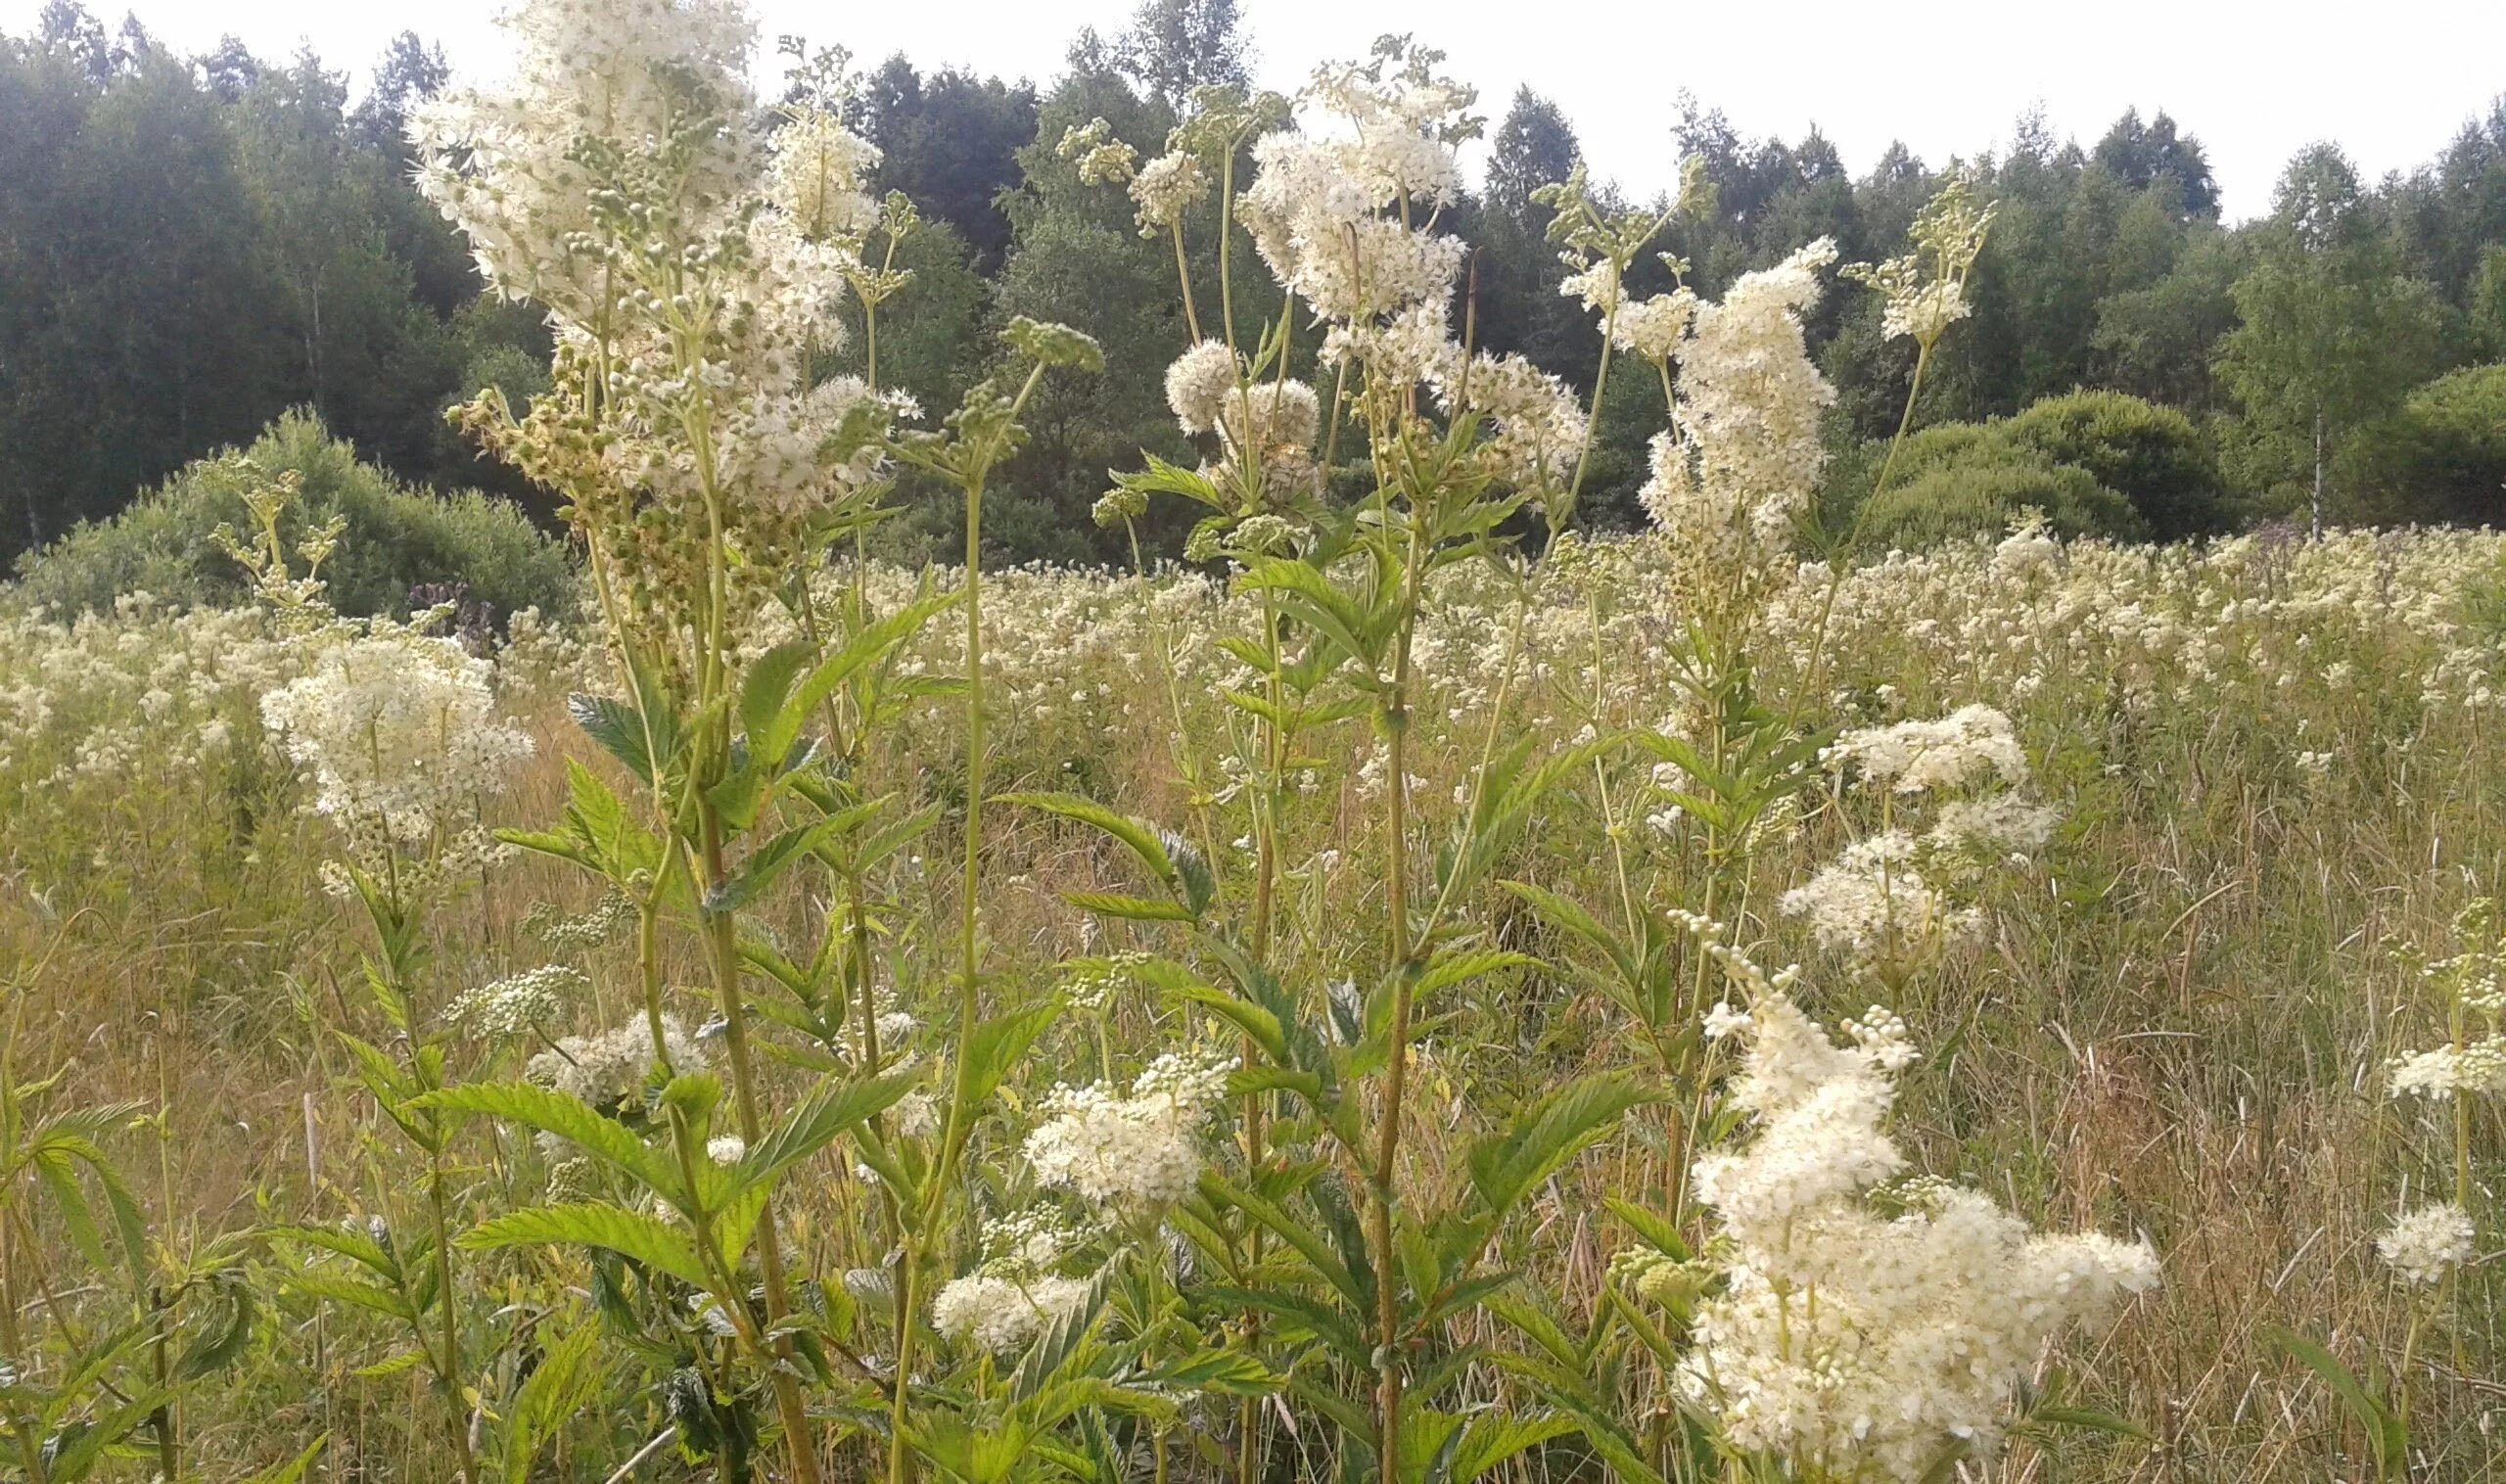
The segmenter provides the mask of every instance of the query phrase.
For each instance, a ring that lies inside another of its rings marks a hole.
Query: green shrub
[[[2041,400],[1992,428],[2012,445],[2033,452],[2050,464],[2078,468],[2130,502],[2156,539],[2171,540],[2215,533],[2228,526],[2216,462],[2200,430],[2182,413],[2119,392],[2081,391]]]
[[[2335,479],[2344,516],[2376,522],[2450,522],[2474,525],[2506,525],[2506,363],[2455,371],[2414,390],[2397,412],[2359,432],[2341,459]]]
[[[1889,472],[1889,484],[1900,485],[1928,473],[1974,464],[2008,463],[2011,453],[1996,425],[1953,422],[1926,427],[1908,436]],[[1876,477],[1888,460],[1886,440],[1873,444],[1872,476]]]
[[[269,476],[295,471],[302,476],[302,501],[283,532],[292,542],[302,527],[344,515],[347,529],[323,572],[332,604],[346,614],[406,613],[412,588],[424,584],[465,584],[469,601],[487,604],[497,616],[534,605],[553,615],[573,612],[578,570],[563,542],[538,529],[512,503],[468,490],[446,496],[401,485],[382,470],[358,460],[353,445],[336,438],[311,413],[290,412],[245,451]],[[241,571],[210,535],[222,522],[243,530],[250,523],[231,468],[211,458],[195,461],[109,520],[85,523],[19,560],[15,601],[70,611],[110,609],[116,596],[138,589],[183,604],[233,604],[249,590]]]
[[[2127,539],[2145,538],[2149,529],[2128,501],[2080,468],[2055,465],[1986,438],[1955,456],[1931,448],[1910,476],[1900,472],[1870,502],[1863,516],[1864,550],[1922,550],[1953,540],[2006,533],[2030,507],[2044,513],[2054,533],[2068,536],[2097,535]]]

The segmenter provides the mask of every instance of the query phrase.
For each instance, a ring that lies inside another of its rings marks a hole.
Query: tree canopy
[[[412,31],[392,42],[361,97],[320,57],[260,58],[231,39],[204,56],[180,57],[129,22],[112,31],[72,0],[54,0],[25,36],[0,37],[0,560],[116,511],[188,462],[302,406],[402,480],[534,497],[472,456],[443,423],[442,408],[488,383],[524,399],[537,388],[545,334],[529,308],[485,299],[466,252],[408,183],[408,113],[452,80],[442,52]],[[2081,391],[2138,397],[2193,430],[2208,490],[2119,491],[2152,512],[2171,501],[2243,519],[2309,514],[2319,486],[2331,519],[2496,519],[2506,495],[2460,458],[2484,441],[2392,433],[2417,388],[2506,356],[2506,97],[2470,121],[2418,169],[2370,183],[2329,143],[2298,153],[2267,216],[2229,226],[2201,138],[2168,114],[2127,111],[2086,146],[2029,115],[2004,149],[1929,163],[1891,144],[1858,176],[1827,136],[1748,138],[1710,104],[1683,92],[1664,111],[1664,131],[1701,174],[1704,207],[1672,219],[1659,244],[1704,296],[1824,235],[1852,262],[1902,253],[1916,209],[1956,170],[1998,211],[1970,288],[1973,313],[1927,381],[1915,425],[1986,424]],[[1077,324],[1105,342],[1118,374],[1038,407],[1036,440],[1012,470],[998,536],[1008,555],[1096,561],[1129,556],[1085,518],[1109,467],[1150,452],[1189,456],[1165,410],[1159,371],[1190,339],[1173,303],[1171,246],[1140,238],[1121,191],[1084,183],[1054,149],[1066,130],[1102,116],[1116,136],[1152,155],[1201,86],[1246,83],[1253,50],[1235,0],[1149,0],[1116,34],[1080,33],[1049,82],[993,77],[893,56],[851,80],[847,116],[883,154],[874,184],[911,196],[925,221],[899,260],[915,278],[882,314],[883,356],[901,387],[941,407],[992,368],[994,331],[1020,313]],[[1522,89],[1493,124],[1479,187],[1448,214],[1471,246],[1466,307],[1480,347],[1514,352],[1589,391],[1599,362],[1597,328],[1568,297],[1538,188],[1572,170],[1580,153],[1569,107]],[[1814,313],[1809,343],[1838,394],[1830,433],[1849,477],[1855,448],[1894,432],[1912,363],[1905,342],[1884,340],[1874,296],[1837,293]],[[1597,522],[1634,523],[1644,440],[1660,424],[1660,391],[1632,376],[1609,387],[1583,512]],[[1186,216],[1184,247],[1216,274],[1216,202]],[[1257,302],[1276,292],[1249,252],[1234,254],[1231,288]],[[2397,450],[2444,446],[2422,501]],[[2447,393],[2419,414],[2450,427],[2484,399]],[[1672,267],[1648,255],[1629,270],[1636,293],[1668,288]],[[890,533],[898,541],[946,538],[948,516],[935,510]],[[1181,531],[1142,533],[1171,553]]]

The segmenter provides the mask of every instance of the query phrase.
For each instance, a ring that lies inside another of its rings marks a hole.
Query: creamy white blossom
[[[1821,238],[1772,268],[1740,276],[1719,303],[1699,301],[1681,311],[1687,333],[1678,349],[1672,430],[1655,436],[1651,447],[1651,477],[1640,492],[1644,505],[1681,552],[1684,580],[1699,593],[1721,586],[1745,593],[1771,577],[1772,566],[1789,544],[1794,521],[1817,487],[1826,457],[1819,425],[1835,393],[1808,358],[1799,320],[1823,293],[1820,271],[1834,259],[1833,244]],[[1663,326],[1651,325],[1647,335],[1668,334]]]
[[[1917,842],[1903,831],[1888,831],[1854,843],[1802,885],[1784,892],[1778,903],[1783,913],[1805,918],[1821,947],[1849,955],[1859,966],[1901,977],[1933,963],[1947,949],[1972,940],[1983,927],[1980,912],[1954,901],[1917,865]]]
[[[1070,1188],[1091,1202],[1126,1207],[1155,1207],[1183,1198],[1196,1185],[1202,1161],[1197,1127],[1222,1093],[1233,1061],[1196,1061],[1171,1054],[1158,1058],[1136,1079],[1127,1097],[1107,1084],[1058,1089],[1044,1103],[1045,1120],[1029,1135],[1024,1151],[1041,1184]]]
[[[1834,1479],[1917,1481],[1956,1439],[1988,1457],[1997,1444],[2017,1392],[2049,1341],[2158,1282],[2150,1248],[2102,1235],[2040,1236],[1980,1194],[1929,1180],[1899,1187],[1894,1216],[1873,1208],[1866,1196],[1906,1165],[1881,1124],[1894,1094],[1890,1072],[1910,1055],[1900,1024],[1877,1011],[1860,1026],[1858,1044],[1838,1047],[1787,997],[1762,994],[1751,1007],[1742,1068],[1729,1098],[1752,1122],[1741,1147],[1697,1161],[1697,1192],[1722,1220],[1724,1289],[1696,1306],[1694,1348],[1677,1368],[1677,1385],[1721,1419],[1726,1440],[1740,1449],[1763,1449]]]
[[[1524,490],[1541,491],[1562,488],[1569,481],[1585,439],[1586,421],[1580,396],[1560,379],[1542,370],[1521,355],[1472,355],[1466,363],[1457,352],[1429,376],[1447,412],[1473,409],[1490,419],[1490,431],[1480,449],[1499,477]]]
[[[2046,842],[2060,812],[2013,793],[1999,792],[1972,798],[1955,799],[1941,806],[1926,838],[1938,847],[1978,846],[2019,852],[2034,851]]]
[[[649,1023],[639,1017],[596,1036],[568,1036],[525,1064],[525,1077],[534,1082],[568,1093],[596,1108],[613,1109],[638,1101],[647,1076],[658,1064]],[[708,1061],[698,1043],[683,1031],[673,1017],[662,1016],[662,1044],[674,1074],[704,1070]]]
[[[880,161],[880,151],[825,112],[811,110],[784,123],[772,136],[765,190],[769,201],[812,242],[856,242],[879,225],[880,206],[862,187]]]
[[[1903,793],[1961,786],[1996,778],[2004,785],[2017,786],[2027,781],[2028,764],[2009,717],[1998,709],[1972,703],[1937,720],[1913,720],[1846,732],[1827,753],[1833,766],[1852,766],[1866,781]]]
[[[1129,191],[1137,206],[1137,222],[1142,236],[1154,236],[1174,228],[1184,212],[1207,196],[1212,183],[1195,156],[1179,151],[1159,156],[1140,168],[1130,184]]]
[[[932,1321],[937,1330],[954,1340],[970,1342],[998,1356],[1021,1351],[1045,1324],[1085,1303],[1091,1286],[1086,1280],[1057,1276],[1036,1276],[1022,1282],[979,1272],[953,1279],[940,1289],[932,1304]]]
[[[437,836],[471,826],[479,801],[499,791],[513,767],[534,751],[530,736],[496,715],[491,667],[451,640],[378,626],[367,633],[323,646],[305,674],[261,697],[262,722],[279,738],[290,758],[312,774],[316,786],[315,809],[352,829],[375,827],[401,849],[421,847]]]
[[[1235,354],[1225,343],[1214,340],[1203,340],[1190,347],[1171,363],[1165,375],[1165,389],[1169,404],[1185,434],[1205,434],[1216,429],[1225,403],[1237,391],[1239,376]]]
[[[2389,1090],[2393,1097],[2417,1096],[2443,1099],[2468,1093],[2506,1095],[2506,1038],[2492,1037],[2456,1045],[2447,1044],[2394,1058],[2388,1068]]]
[[[567,997],[588,991],[589,979],[580,970],[563,964],[547,964],[467,990],[446,1007],[445,1019],[477,1034],[497,1039],[527,1036],[561,1014]]]
[[[2431,1285],[2472,1258],[2476,1236],[2474,1221],[2462,1207],[2451,1203],[2430,1205],[2401,1215],[2376,1240],[2377,1253],[2407,1284]]]

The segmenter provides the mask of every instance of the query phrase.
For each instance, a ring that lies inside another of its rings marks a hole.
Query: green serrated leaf
[[[490,1250],[533,1245],[578,1245],[607,1249],[710,1292],[712,1280],[684,1230],[644,1213],[601,1202],[580,1202],[521,1209],[491,1219],[459,1237],[456,1244],[471,1250]]]

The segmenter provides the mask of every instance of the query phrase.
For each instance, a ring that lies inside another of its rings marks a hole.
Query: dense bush
[[[2455,371],[2414,391],[2396,413],[2364,430],[2342,462],[2339,481],[2357,517],[2378,522],[2439,521],[2486,525],[2506,524],[2506,363]]]
[[[2230,525],[2214,458],[2202,432],[2180,413],[2121,393],[2083,391],[2042,400],[2007,420],[1939,423],[1908,437],[1886,473],[1886,488],[1862,516],[1864,532],[1877,545],[1918,550],[1945,539],[2005,531],[2025,507],[2043,509],[2053,529],[2066,534],[2166,540],[2218,533]],[[1888,445],[1882,441],[1848,450],[1835,461],[1824,499],[1832,518],[1866,502],[1888,463]]]
[[[499,615],[533,605],[552,614],[572,612],[578,573],[566,548],[509,502],[467,490],[446,496],[402,485],[367,462],[310,413],[291,412],[272,425],[244,454],[267,477],[296,472],[302,479],[301,520],[315,527],[338,514],[348,521],[338,548],[322,569],[331,601],[345,614],[405,613],[413,586],[457,583]],[[213,457],[195,462],[108,521],[85,523],[20,560],[14,597],[61,611],[105,610],[118,594],[143,590],[173,603],[232,604],[247,596],[244,573],[211,539],[218,525],[249,526],[235,466]],[[293,542],[300,529],[292,523],[284,533]]]
[[[2229,523],[2221,500],[2217,464],[2199,429],[2181,412],[2129,394],[2103,391],[2082,391],[2042,400],[1993,428],[2012,445],[2034,452],[2051,464],[2080,469],[2129,501],[2156,539],[2169,540],[2219,533]]]
[[[2133,540],[2146,537],[2149,530],[2129,501],[2080,468],[2051,463],[1988,438],[1976,440],[1966,452],[1922,464],[1911,477],[1895,476],[1870,502],[1862,518],[1866,550],[1923,550],[1964,537],[2000,535],[2018,523],[2029,509],[2043,512],[2052,531],[2066,536],[2094,535]]]

